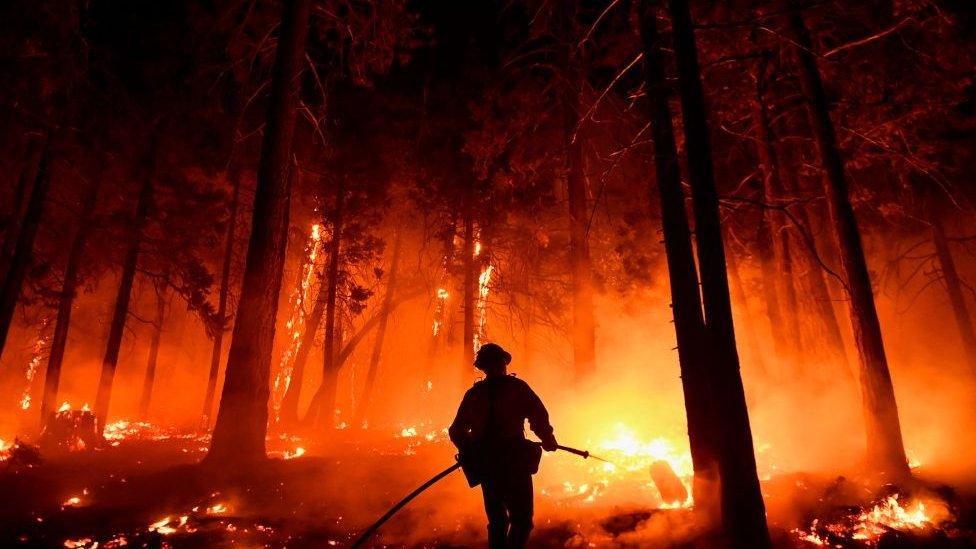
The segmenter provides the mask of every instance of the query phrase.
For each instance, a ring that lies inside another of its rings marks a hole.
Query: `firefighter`
[[[541,400],[525,382],[507,373],[507,368],[513,357],[497,344],[487,343],[478,350],[474,364],[486,376],[465,393],[454,421],[449,430],[449,436],[459,451],[460,461],[471,486],[481,484],[488,524],[489,549],[520,548],[525,546],[533,525],[533,488],[531,475],[537,472],[542,449],[552,452],[558,448],[548,414]],[[541,446],[524,438],[524,423],[527,418],[531,429],[541,441]]]

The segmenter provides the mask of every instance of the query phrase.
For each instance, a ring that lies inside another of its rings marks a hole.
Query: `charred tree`
[[[100,168],[91,183],[84,199],[77,229],[68,254],[59,298],[57,315],[46,369],[44,387],[40,409],[40,419],[43,424],[55,410],[62,367],[70,325],[73,306],[80,277],[80,270],[86,245],[92,226],[102,174]]]
[[[718,198],[715,186],[706,108],[692,18],[687,0],[672,0],[669,4],[673,33],[673,42],[678,76],[689,178],[693,199],[698,263],[700,267],[703,305],[706,325],[707,345],[711,350],[713,415],[719,448],[720,502],[724,530],[733,546],[756,548],[769,547],[770,543],[763,500],[758,478],[750,423],[740,371],[732,316]]]
[[[949,248],[948,241],[942,221],[938,215],[931,216],[933,240],[944,284],[947,292],[969,365],[972,372],[976,374],[976,333],[969,310],[966,303],[962,288],[963,284],[956,268],[954,259]]]
[[[277,309],[286,249],[290,194],[289,160],[292,152],[299,80],[302,72],[311,0],[285,0],[284,4],[258,172],[251,233],[240,299],[228,359],[221,399],[211,445],[206,461],[215,464],[250,462],[265,459],[271,358]]]
[[[0,355],[2,355],[18,298],[19,299],[24,280],[30,264],[34,241],[39,228],[50,184],[50,167],[53,143],[53,129],[47,133],[46,139],[35,174],[33,186],[16,239],[0,292]]]
[[[139,194],[123,261],[119,284],[104,357],[100,375],[94,410],[99,434],[103,431],[107,421],[113,385],[125,326],[128,315],[133,284],[135,278],[144,228],[147,222],[153,199],[153,181],[156,171],[158,138],[154,137],[150,147],[142,185]]]
[[[166,309],[166,300],[169,283],[169,277],[167,273],[159,282],[155,289],[156,297],[156,313],[147,361],[139,407],[139,415],[140,421],[146,421],[154,387],[156,375],[156,367]]]
[[[380,319],[371,354],[363,390],[352,420],[353,427],[361,427],[368,411],[380,361],[389,318],[392,312],[394,304],[393,298],[395,294],[402,242],[402,233],[398,230],[394,240],[390,269],[387,279],[387,286],[383,301],[381,305]]]
[[[224,248],[220,291],[218,299],[217,317],[220,324],[214,335],[210,367],[201,423],[206,430],[210,427],[210,420],[213,409],[213,403],[221,365],[223,336],[228,324],[227,307],[229,291],[231,270],[233,262],[236,239],[237,213],[240,198],[241,178],[240,168],[235,166],[231,171],[231,176],[233,188]]]
[[[812,41],[799,7],[794,0],[788,19],[795,40],[800,84],[807,103],[809,120],[824,173],[823,182],[830,221],[839,251],[846,287],[850,298],[848,302],[854,337],[860,359],[860,384],[864,411],[869,465],[894,480],[911,476],[904,449],[897,407],[860,232],[850,199],[844,163],[836,138],[836,134],[829,112],[829,104],[815,56]]]
[[[691,240],[672,118],[669,102],[670,92],[665,76],[664,45],[658,31],[653,0],[641,0],[640,31],[643,44],[645,83],[653,138],[655,171],[662,218],[662,227],[672,301],[671,305],[676,337],[691,454],[695,475],[694,500],[706,510],[713,507],[709,489],[717,478],[716,453],[714,443],[709,374],[704,353],[705,327],[698,282],[698,275]]]

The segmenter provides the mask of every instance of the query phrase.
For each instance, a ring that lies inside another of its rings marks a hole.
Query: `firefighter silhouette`
[[[471,487],[481,484],[488,524],[489,549],[524,548],[533,526],[533,488],[531,475],[537,472],[542,449],[555,452],[557,445],[548,414],[541,400],[525,382],[507,373],[507,367],[513,357],[497,344],[487,343],[478,350],[474,365],[485,373],[485,377],[465,393],[454,421],[449,429],[449,436],[459,451],[460,462]],[[524,423],[527,418],[531,429],[541,441],[541,446],[524,438]]]

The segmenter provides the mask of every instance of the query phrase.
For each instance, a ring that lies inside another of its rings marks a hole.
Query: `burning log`
[[[40,442],[43,449],[58,451],[79,451],[95,447],[103,440],[97,430],[95,414],[86,406],[81,409],[72,409],[66,402],[59,410],[50,415],[41,434]]]
[[[669,463],[665,460],[657,460],[652,463],[650,467],[650,475],[661,496],[662,501],[666,504],[675,506],[680,505],[687,500],[688,494],[687,490]]]

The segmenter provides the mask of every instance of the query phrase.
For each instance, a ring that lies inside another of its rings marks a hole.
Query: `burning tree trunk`
[[[63,360],[70,326],[73,305],[79,280],[79,272],[86,244],[92,225],[102,173],[99,168],[85,196],[78,224],[78,228],[71,245],[67,258],[58,307],[57,317],[46,370],[44,387],[40,409],[40,417],[42,424],[50,417],[55,409]]]
[[[221,278],[221,283],[218,301],[217,318],[221,320],[219,327],[215,333],[211,355],[211,361],[202,417],[203,428],[209,428],[217,382],[219,375],[222,353],[222,344],[224,333],[227,328],[227,304],[229,291],[231,270],[233,262],[237,222],[236,218],[240,198],[241,178],[240,167],[234,167],[231,172],[233,191],[225,240],[225,244]]]
[[[323,348],[323,372],[322,383],[308,411],[308,420],[311,425],[316,426],[324,422],[325,429],[331,429],[335,398],[335,392],[339,366],[336,359],[337,341],[336,333],[338,317],[337,300],[341,260],[344,206],[345,195],[341,184],[337,191],[335,208],[332,221],[333,229],[330,247],[330,258],[325,280],[325,332]]]
[[[207,462],[218,464],[230,462],[250,462],[265,459],[271,355],[274,337],[276,313],[286,250],[290,195],[289,161],[293,142],[299,78],[302,72],[311,0],[286,0],[284,4],[268,110],[255,191],[252,227],[242,286],[219,409]]]
[[[757,229],[757,248],[763,276],[763,284],[767,305],[767,313],[775,334],[782,329],[782,337],[773,337],[777,354],[781,360],[788,360],[791,348],[802,350],[802,340],[800,336],[798,302],[793,279],[793,266],[789,235],[784,229],[782,216],[774,214],[764,206],[760,210],[760,219]],[[779,171],[779,162],[770,117],[765,101],[766,81],[766,58],[762,57],[756,72],[756,94],[752,101],[753,119],[758,135],[755,141],[760,164],[763,199],[766,204],[772,204],[783,195],[783,187]],[[782,296],[782,308],[779,300]]]
[[[19,298],[25,276],[30,265],[34,240],[37,234],[50,184],[50,166],[53,141],[53,130],[48,132],[35,175],[33,186],[23,219],[20,225],[16,240],[0,293],[0,355],[2,355],[18,298]]]
[[[390,269],[387,280],[387,286],[380,312],[380,319],[369,363],[362,395],[351,424],[356,427],[361,427],[368,411],[369,406],[380,360],[388,322],[393,308],[393,299],[396,286],[402,242],[402,233],[398,230],[395,237]]]
[[[896,480],[910,475],[903,444],[898,413],[870,279],[857,222],[848,194],[848,185],[844,164],[830,117],[828,101],[814,54],[812,41],[799,8],[795,3],[788,17],[790,26],[795,37],[801,87],[807,101],[809,117],[821,163],[825,172],[823,182],[830,220],[837,243],[850,300],[849,309],[855,340],[860,356],[860,382],[865,418],[869,464]]]
[[[662,225],[672,302],[672,307],[691,453],[695,475],[694,500],[706,509],[712,507],[708,492],[717,475],[709,381],[704,352],[705,328],[698,285],[698,275],[692,247],[669,101],[670,94],[664,71],[664,47],[658,32],[653,0],[642,0],[640,28],[643,45],[645,78],[653,136],[655,169],[662,219]]]
[[[933,239],[945,287],[951,304],[966,356],[972,371],[976,374],[976,333],[973,326],[972,318],[967,307],[962,289],[962,283],[949,248],[947,239],[942,221],[938,215],[933,215],[932,220],[932,227]]]
[[[712,392],[716,432],[719,445],[718,460],[720,474],[721,506],[724,529],[735,546],[759,548],[770,545],[763,500],[758,479],[749,417],[739,368],[719,213],[719,204],[714,179],[704,93],[702,86],[692,19],[687,0],[670,0],[675,57],[677,64],[689,177],[693,198],[698,263],[700,267],[707,339],[713,363]]]
[[[468,380],[467,374],[470,370],[474,359],[475,309],[475,294],[477,287],[478,275],[476,269],[476,239],[474,231],[474,182],[469,182],[465,198],[464,231],[464,257],[463,264],[464,274],[462,286],[463,296],[462,300],[463,314],[463,331],[464,361],[460,386],[464,387]]]
[[[144,178],[140,191],[132,224],[130,236],[123,261],[122,270],[101,371],[94,409],[99,433],[103,432],[108,416],[113,384],[133,287],[143,235],[143,230],[147,220],[153,197],[153,180],[155,176],[158,143],[155,136],[150,147]]]
[[[279,412],[279,420],[285,425],[294,425],[298,423],[298,409],[304,375],[304,371],[308,357],[315,340],[315,336],[321,325],[326,303],[323,288],[319,292],[312,310],[305,324],[300,346],[296,352],[289,383],[282,400]]]
[[[166,303],[166,297],[168,292],[169,278],[168,272],[159,282],[155,289],[156,297],[156,314],[150,346],[139,407],[139,415],[140,421],[146,421],[155,381],[157,360],[165,315]]]

